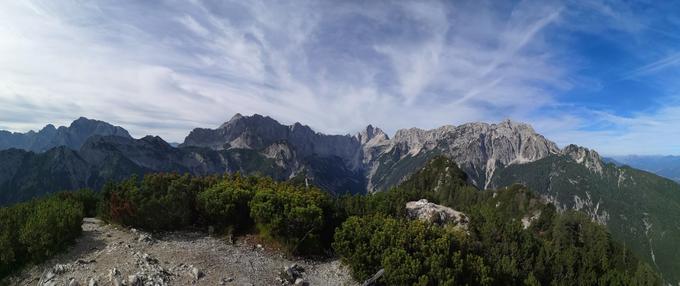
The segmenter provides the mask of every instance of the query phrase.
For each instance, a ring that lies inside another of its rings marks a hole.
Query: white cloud
[[[547,40],[546,36],[561,29],[586,29],[572,22],[582,4],[525,1],[518,4],[492,2],[373,2],[301,1],[283,2],[261,1],[199,1],[164,3],[132,1],[98,2],[46,2],[36,1],[0,2],[0,125],[18,131],[41,128],[45,123],[65,124],[81,115],[123,125],[135,135],[156,134],[173,141],[181,141],[192,127],[214,127],[238,112],[267,114],[286,123],[300,121],[326,133],[353,133],[370,122],[393,133],[398,128],[415,126],[427,128],[470,121],[495,121],[508,117],[529,121],[561,143],[570,139],[596,147],[607,146],[602,140],[623,134],[586,132],[582,129],[594,113],[586,110],[575,113],[562,109],[557,94],[590,79],[577,79],[578,59],[565,58],[564,48]],[[628,18],[629,9],[617,10],[605,2],[586,6],[632,32],[641,28]],[[674,110],[658,111],[654,122],[664,122],[658,118],[672,118]],[[641,134],[646,125],[640,123],[626,132]],[[642,114],[630,120],[653,120]],[[581,134],[601,139],[583,140]],[[620,150],[635,150],[623,143]]]
[[[197,22],[194,18],[189,15],[184,15],[182,16],[177,18],[177,21],[183,25],[190,31],[202,37],[209,37],[210,35],[210,31]]]
[[[651,74],[666,69],[680,65],[680,52],[676,52],[650,63],[640,67],[630,72],[624,76],[624,79],[630,79]]]

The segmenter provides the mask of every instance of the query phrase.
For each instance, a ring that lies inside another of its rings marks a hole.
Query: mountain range
[[[299,123],[284,125],[269,117],[260,115],[244,116],[237,114],[218,128],[195,128],[177,148],[172,146],[159,137],[132,138],[126,130],[103,122],[81,118],[68,127],[54,128],[51,124],[39,132],[19,133],[0,132],[0,155],[0,205],[20,201],[59,190],[83,188],[99,188],[108,181],[154,172],[176,172],[200,175],[240,172],[244,174],[261,174],[280,180],[303,180],[336,194],[349,193],[379,192],[397,185],[426,164],[431,158],[440,155],[453,159],[466,174],[469,182],[480,189],[495,188],[522,183],[560,209],[575,209],[590,215],[593,220],[607,226],[614,238],[622,242],[664,275],[665,280],[674,283],[680,282],[680,250],[676,242],[680,234],[680,184],[647,172],[606,162],[593,150],[573,145],[561,148],[538,133],[528,124],[506,120],[496,124],[470,123],[457,126],[449,125],[430,130],[414,128],[398,130],[392,138],[380,129],[370,125],[355,135],[325,135]]]
[[[61,126],[57,129],[53,124],[49,124],[37,132],[31,131],[24,133],[16,133],[0,130],[0,150],[14,148],[37,152],[44,152],[55,147],[64,146],[76,150],[80,148],[88,138],[94,135],[111,136],[131,137],[127,131],[121,127],[112,125],[102,121],[88,119],[83,117],[72,122],[69,127]]]
[[[680,156],[674,156],[668,155],[664,156],[660,155],[628,155],[624,156],[610,156],[604,159],[621,166],[626,165],[639,169],[654,173],[661,176],[671,179],[677,182],[680,182]]]

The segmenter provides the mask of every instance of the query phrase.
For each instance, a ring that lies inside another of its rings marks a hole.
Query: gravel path
[[[338,260],[320,262],[316,261],[292,260],[275,250],[269,250],[256,244],[252,239],[244,238],[232,244],[222,239],[207,236],[201,233],[179,232],[166,234],[161,237],[155,237],[139,231],[105,224],[95,218],[85,218],[83,225],[83,235],[78,239],[77,243],[66,252],[42,264],[27,268],[18,275],[9,279],[9,285],[111,285],[282,285],[291,284],[280,276],[285,268],[297,263],[296,269],[301,270],[301,280],[310,285],[358,285],[351,278],[347,268],[341,265]]]

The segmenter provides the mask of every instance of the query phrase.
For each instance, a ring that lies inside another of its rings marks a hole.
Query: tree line
[[[605,229],[577,212],[560,213],[525,188],[519,185],[494,191],[480,191],[468,184],[466,175],[449,159],[438,157],[398,187],[377,194],[334,196],[317,188],[293,182],[278,182],[266,177],[232,175],[199,177],[175,174],[154,174],[105,185],[99,193],[84,191],[58,194],[44,199],[0,209],[0,274],[6,275],[17,265],[38,262],[63,249],[80,233],[80,221],[84,215],[96,215],[108,222],[155,232],[194,229],[202,230],[213,229],[216,233],[236,235],[255,233],[280,245],[290,255],[316,257],[338,256],[348,265],[355,279],[364,280],[383,268],[385,274],[377,283],[384,285],[661,285],[659,276],[623,246],[613,241]],[[423,198],[466,213],[470,219],[467,230],[448,225],[441,226],[406,218],[405,203]],[[522,225],[522,218],[536,216],[530,226]]]

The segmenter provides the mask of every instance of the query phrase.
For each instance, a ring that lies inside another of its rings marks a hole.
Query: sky
[[[0,129],[21,132],[36,130],[49,123],[65,126],[80,116],[106,121],[126,128],[135,136],[158,135],[169,141],[181,142],[191,129],[198,127],[215,128],[237,113],[268,115],[287,125],[298,121],[326,134],[355,133],[370,123],[392,134],[400,128],[427,128],[477,121],[494,123],[507,118],[531,124],[538,132],[562,146],[573,143],[595,149],[605,155],[642,154],[680,154],[680,13],[680,3],[673,1],[304,1],[130,1],[45,1],[0,1]]]

